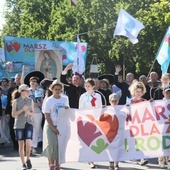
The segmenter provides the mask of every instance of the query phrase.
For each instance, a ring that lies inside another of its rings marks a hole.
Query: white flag
[[[139,21],[133,17],[128,13],[125,10],[121,9],[120,9],[117,22],[116,27],[114,33],[114,37],[117,35],[121,35],[126,37],[130,39],[130,41],[134,44],[136,44],[138,41],[137,37],[139,33],[144,27],[144,25]]]
[[[72,71],[73,69],[73,73],[77,73],[82,75],[84,73],[85,69],[85,63],[83,55],[83,53],[80,40],[78,34],[77,37],[77,51],[74,61]]]

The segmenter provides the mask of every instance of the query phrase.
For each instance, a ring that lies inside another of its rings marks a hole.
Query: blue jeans
[[[27,124],[26,122],[25,127],[24,129],[15,129],[15,134],[16,140],[21,140],[32,139],[33,133],[33,125],[32,125],[28,123]]]

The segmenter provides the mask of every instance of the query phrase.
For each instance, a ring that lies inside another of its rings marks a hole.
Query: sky
[[[3,15],[3,11],[5,2],[5,0],[0,0],[0,29],[2,29],[2,26],[5,22]]]

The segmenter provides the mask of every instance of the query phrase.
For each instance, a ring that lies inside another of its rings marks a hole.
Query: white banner
[[[71,109],[67,110],[61,109],[60,111],[58,122],[58,128],[60,132],[59,141],[59,157],[60,163],[71,162],[87,162],[120,161],[137,159],[144,158],[148,158],[159,157],[162,155],[169,155],[170,151],[170,120],[169,122],[170,114],[170,100],[165,101],[159,100],[151,103],[149,102],[144,102],[137,104],[132,105],[128,108],[125,106],[117,106],[114,108],[110,106],[102,109],[81,109]],[[127,112],[131,113],[131,121],[126,122]]]

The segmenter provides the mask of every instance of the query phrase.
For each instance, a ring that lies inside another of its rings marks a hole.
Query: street
[[[16,151],[10,146],[5,146],[7,147],[0,148],[0,170],[21,170],[22,168],[21,162],[19,156],[18,151]],[[119,163],[120,167],[120,170],[140,170],[149,169],[156,170],[160,170],[160,169],[157,163],[157,158],[153,159],[149,159],[149,164],[146,166],[141,166],[137,164],[134,164],[130,162],[121,162]],[[48,170],[48,163],[47,158],[41,157],[40,152],[41,154],[41,150],[42,149],[38,148],[38,154],[34,155],[31,156],[31,161],[33,166],[32,170]],[[64,163],[66,164],[62,164],[61,166],[63,170],[86,170],[91,169],[88,163]],[[97,166],[96,170],[104,170],[109,169],[109,163],[107,162],[99,162],[95,163]]]

